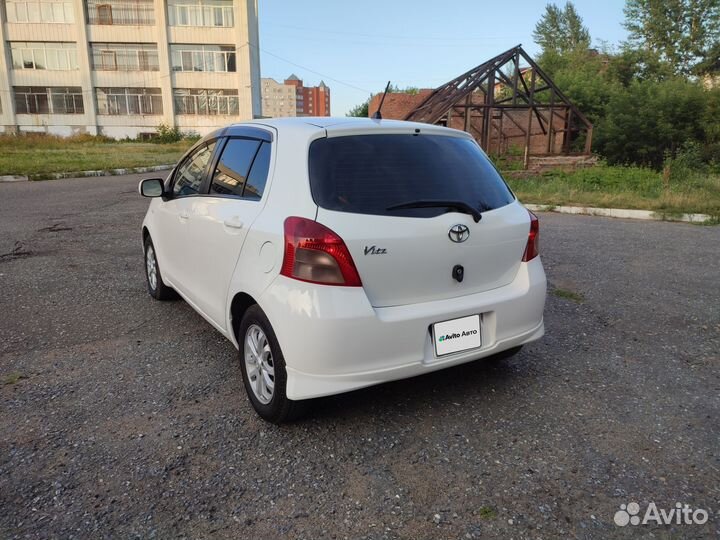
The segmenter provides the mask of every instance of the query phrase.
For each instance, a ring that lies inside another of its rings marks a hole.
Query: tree
[[[351,109],[345,116],[352,117],[363,117],[367,118],[369,115],[369,105],[371,98],[368,98],[367,100]]]
[[[597,123],[596,149],[612,164],[627,164],[632,163],[649,166],[660,169],[667,153],[672,155],[689,142],[694,141],[705,144],[707,140],[707,127],[704,121],[711,119],[708,115],[708,96],[699,84],[680,78],[661,81],[634,81],[625,89],[612,95],[607,105],[605,115]]]
[[[629,32],[631,42],[646,51],[654,51],[662,59],[668,62],[676,74],[689,75],[696,71],[696,66],[713,65],[711,55],[717,55],[720,36],[720,0],[626,0],[624,26]]]
[[[534,40],[542,49],[542,54],[549,53],[564,53],[579,49],[587,49],[590,45],[591,40],[589,30],[584,26],[581,18],[572,2],[568,1],[562,9],[553,4],[547,4],[545,13],[538,22],[533,33]]]

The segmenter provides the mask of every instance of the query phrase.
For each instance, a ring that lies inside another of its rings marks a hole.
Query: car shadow
[[[387,420],[392,413],[412,416],[440,408],[454,408],[480,395],[496,392],[506,386],[512,386],[515,378],[527,372],[528,361],[534,354],[523,351],[510,358],[486,358],[407,379],[389,382],[350,392],[311,400],[307,414],[298,420],[299,424],[315,420],[324,421],[343,418],[352,421],[353,417],[367,419],[368,415],[377,416]]]

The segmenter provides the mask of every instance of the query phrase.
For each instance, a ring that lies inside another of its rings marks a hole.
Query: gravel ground
[[[235,349],[183,302],[158,303],[144,292],[139,226],[148,202],[135,195],[137,176],[0,185],[0,538],[433,538],[713,538],[720,535],[720,228],[547,214],[541,215],[542,253],[550,284],[546,315],[547,336],[508,361],[474,363],[425,376],[317,401],[307,419],[277,428],[257,419],[245,397]],[[678,501],[710,512],[706,525],[614,525],[614,513],[631,501],[670,510]]]

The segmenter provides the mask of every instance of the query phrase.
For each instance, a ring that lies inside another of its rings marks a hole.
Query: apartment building
[[[152,133],[160,122],[204,134],[219,126],[260,116],[261,106],[257,0],[2,0],[0,12],[0,39],[3,53],[0,57],[0,130],[7,132],[44,132],[62,135],[77,133],[101,134],[117,138]]]
[[[262,112],[264,117],[311,116],[330,116],[330,89],[322,80],[317,87],[310,87],[304,86],[303,81],[293,74],[282,83],[278,82],[271,78],[263,78],[261,86],[262,90]]]
[[[296,87],[293,85],[280,83],[271,78],[261,78],[261,84],[262,106],[262,115],[265,117],[275,118],[280,117],[292,117],[297,116],[296,111]]]
[[[318,86],[312,87],[303,86],[303,81],[293,74],[284,81],[285,84],[294,86],[296,91],[296,116],[330,116],[330,89],[322,80]]]

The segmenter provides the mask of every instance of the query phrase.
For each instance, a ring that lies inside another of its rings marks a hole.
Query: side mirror
[[[138,188],[140,195],[147,197],[159,197],[163,195],[164,191],[164,184],[162,178],[150,178],[148,179],[144,179],[140,181]]]

